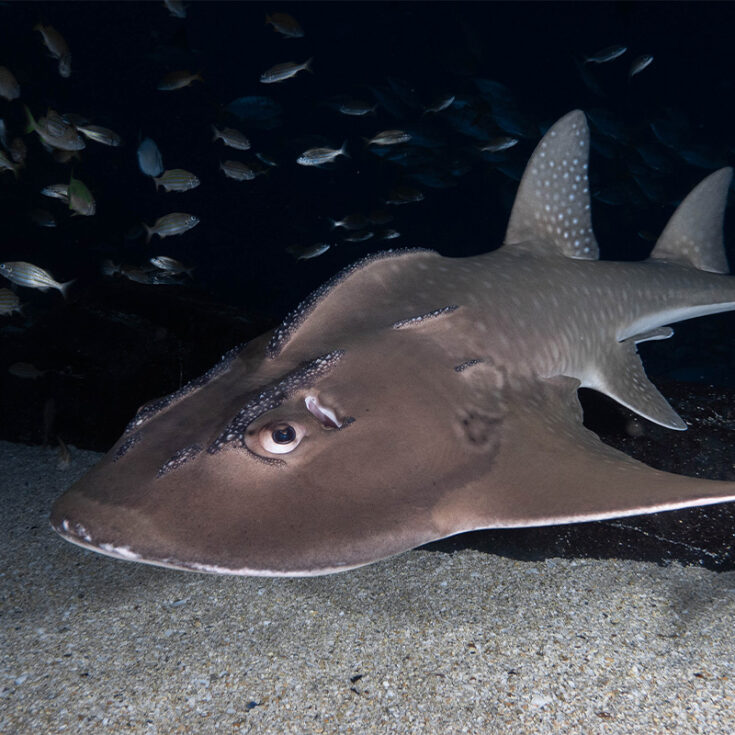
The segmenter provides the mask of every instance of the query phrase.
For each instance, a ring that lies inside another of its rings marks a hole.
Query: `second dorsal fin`
[[[723,221],[729,187],[732,177],[732,168],[728,167],[714,172],[698,184],[680,204],[668,222],[651,253],[650,258],[666,260],[692,266],[700,270],[718,273],[728,273],[728,267],[723,238]]]

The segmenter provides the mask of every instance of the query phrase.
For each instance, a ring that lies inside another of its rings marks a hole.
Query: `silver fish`
[[[114,131],[104,127],[95,125],[77,124],[76,129],[88,138],[96,142],[113,147],[119,147],[122,143],[121,137]]]
[[[434,114],[446,110],[454,103],[456,96],[452,94],[444,95],[438,98],[430,105],[426,107],[423,114]]]
[[[34,380],[46,374],[49,370],[41,370],[32,364],[25,362],[15,362],[8,367],[8,373],[20,378]]]
[[[341,103],[337,107],[338,111],[344,115],[357,117],[375,114],[378,104],[371,105],[363,100],[352,99]]]
[[[19,298],[14,292],[6,288],[2,288],[0,291],[0,315],[11,315],[15,312],[22,312],[22,307]]]
[[[46,116],[36,121],[28,107],[24,106],[28,122],[27,130],[36,132],[45,143],[54,148],[64,151],[76,151],[84,149],[86,145],[84,141],[78,134],[74,126],[64,121],[62,117],[51,109]]]
[[[258,175],[267,173],[267,169],[257,168],[244,162],[229,160],[220,163],[220,169],[227,177],[237,181],[247,181],[254,180]]]
[[[163,0],[165,7],[168,9],[171,16],[182,19],[186,17],[187,13],[184,4],[182,0]]]
[[[184,273],[192,277],[192,267],[188,267],[179,261],[168,256],[161,255],[150,258],[150,262],[158,268],[173,274],[179,274]]]
[[[366,241],[370,239],[374,236],[373,232],[369,230],[364,231],[356,231],[350,234],[345,236],[343,239],[344,242],[357,243]]]
[[[295,161],[302,166],[319,166],[333,161],[340,156],[350,157],[346,149],[347,141],[345,141],[341,148],[337,149],[326,147],[318,147],[309,149],[303,152]]]
[[[237,130],[229,127],[221,130],[212,124],[213,134],[212,141],[222,140],[226,146],[239,150],[245,151],[251,149],[251,144],[249,140],[244,134]]]
[[[9,170],[7,171],[12,171],[17,179],[19,169],[21,168],[20,164],[13,163],[4,152],[0,150],[0,171]]]
[[[304,36],[304,32],[302,27],[294,17],[287,13],[279,12],[266,15],[266,24],[270,24],[273,28],[283,36],[289,38],[299,38]]]
[[[601,50],[585,59],[585,63],[594,63],[599,64],[611,61],[621,56],[627,51],[627,47],[622,45],[612,45]]]
[[[15,77],[9,69],[4,66],[0,66],[0,95],[9,101],[16,99],[20,96],[20,87]]]
[[[52,57],[56,59],[60,59],[70,53],[68,45],[62,35],[52,26],[39,23],[33,29],[41,33],[44,42]]]
[[[157,89],[161,91],[172,91],[184,88],[190,85],[195,81],[204,81],[200,72],[196,73],[192,73],[187,70],[179,70],[168,73],[164,76],[157,85]]]
[[[309,58],[306,62],[299,64],[292,62],[287,62],[275,65],[263,73],[260,78],[261,83],[274,83],[283,81],[293,77],[301,71],[306,70],[312,72],[311,65],[313,58]]]
[[[45,187],[41,190],[41,194],[50,198],[54,198],[59,199],[66,203],[69,201],[69,184],[59,183],[61,184],[53,184]]]
[[[146,242],[149,242],[154,234],[162,238],[181,234],[195,227],[201,221],[198,217],[194,215],[186,213],[172,213],[159,218],[150,228],[146,223],[142,223],[146,233]]]
[[[66,53],[59,59],[58,68],[59,73],[61,77],[66,78],[70,77],[71,73],[71,53]]]
[[[285,249],[298,260],[312,259],[326,252],[331,247],[330,244],[324,243],[317,243],[310,246],[290,246]]]
[[[654,58],[652,54],[644,54],[639,56],[632,62],[629,70],[628,77],[631,78],[649,66],[653,62]]]
[[[160,177],[153,177],[154,182],[157,190],[161,185],[166,192],[182,192],[190,190],[200,185],[200,180],[196,175],[183,169],[172,169],[164,171]]]
[[[21,261],[8,262],[0,263],[0,275],[4,276],[10,281],[19,285],[44,291],[54,288],[60,291],[61,295],[66,297],[66,291],[74,281],[73,280],[63,283],[57,282],[49,272],[37,266],[27,262]]]
[[[386,204],[393,205],[400,205],[419,202],[424,200],[424,195],[421,191],[409,186],[401,185],[393,188],[385,202]]]
[[[357,230],[365,228],[371,223],[371,220],[359,213],[346,215],[346,216],[339,220],[328,218],[332,229],[343,228],[347,230]]]
[[[480,148],[480,151],[487,152],[498,152],[509,149],[518,143],[518,138],[510,136],[499,136],[492,139],[486,144]]]
[[[378,145],[383,146],[394,145],[410,141],[412,136],[404,130],[384,130],[377,134],[367,141],[367,145]]]
[[[96,210],[96,202],[91,192],[83,182],[71,175],[68,190],[68,200],[69,208],[78,214],[85,216],[91,216],[95,214]]]

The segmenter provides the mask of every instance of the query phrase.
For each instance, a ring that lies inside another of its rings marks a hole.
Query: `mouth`
[[[76,522],[63,517],[59,519],[52,516],[50,523],[51,527],[64,539],[78,546],[118,559],[142,562],[146,561],[137,553],[127,546],[119,546],[109,543],[95,541],[92,535],[82,523]]]

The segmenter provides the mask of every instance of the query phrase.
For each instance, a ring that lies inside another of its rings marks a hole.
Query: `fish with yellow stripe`
[[[22,314],[22,306],[20,303],[19,297],[12,291],[3,287],[0,291],[0,315],[11,315],[16,311]]]
[[[31,263],[22,261],[12,261],[0,263],[0,274],[12,282],[19,285],[44,291],[55,288],[61,292],[62,296],[66,297],[66,292],[69,287],[74,281],[73,280],[63,283],[57,282],[49,272]]]
[[[198,217],[194,215],[186,213],[172,213],[159,218],[151,227],[143,223],[146,234],[146,242],[150,242],[153,235],[156,234],[161,238],[181,234],[195,227],[201,221]]]

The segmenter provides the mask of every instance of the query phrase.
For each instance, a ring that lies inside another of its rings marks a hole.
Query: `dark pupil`
[[[286,444],[291,442],[296,438],[296,433],[293,427],[291,425],[275,429],[272,433],[272,437],[273,441],[279,444]]]

